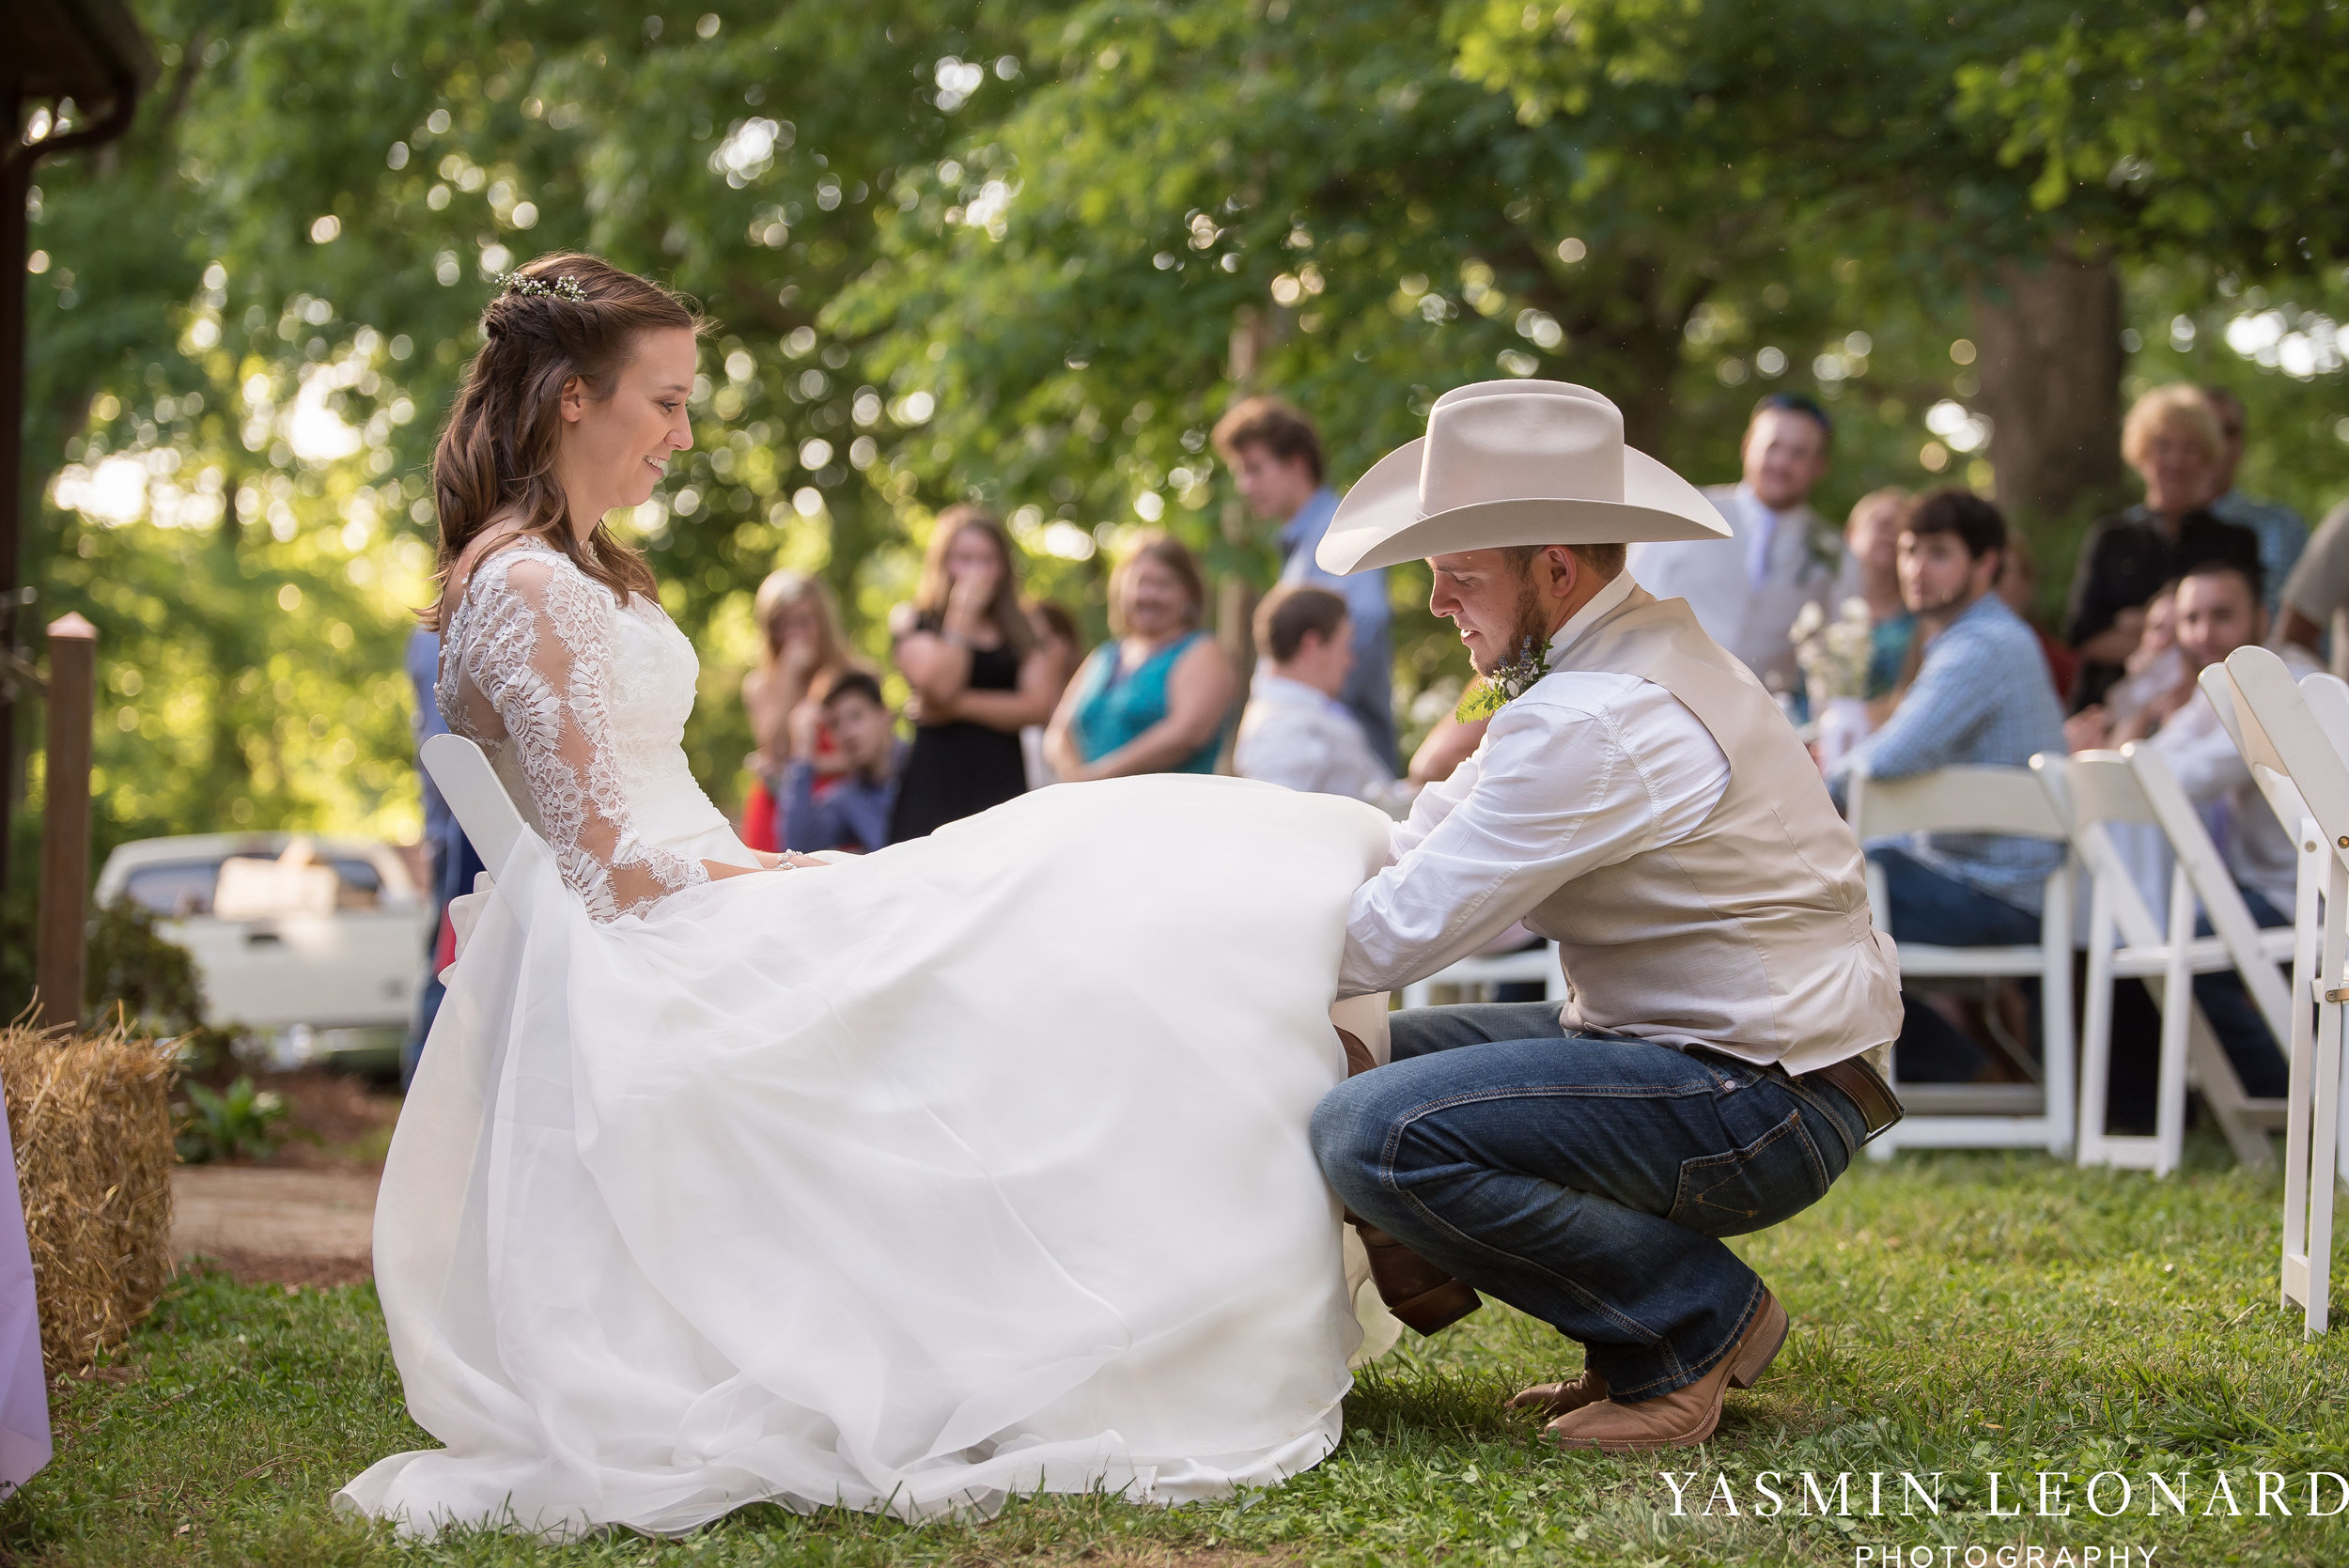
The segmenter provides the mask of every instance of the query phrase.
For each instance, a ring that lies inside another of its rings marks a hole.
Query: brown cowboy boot
[[[1610,1391],[1604,1377],[1597,1370],[1586,1366],[1585,1370],[1573,1381],[1541,1384],[1525,1389],[1507,1401],[1507,1407],[1514,1409],[1535,1409],[1555,1417],[1607,1399]]]
[[[1701,1380],[1660,1397],[1633,1404],[1620,1404],[1609,1399],[1574,1409],[1548,1423],[1559,1445],[1617,1452],[1697,1445],[1712,1436],[1718,1425],[1727,1387],[1750,1389],[1758,1381],[1785,1341],[1789,1326],[1786,1312],[1766,1289],[1759,1310],[1735,1346]]]
[[[1386,1233],[1347,1211],[1345,1219],[1355,1226],[1368,1255],[1372,1279],[1391,1314],[1423,1336],[1433,1334],[1478,1310],[1483,1303],[1472,1288],[1413,1252]],[[1363,1042],[1345,1029],[1337,1032],[1347,1059],[1349,1078],[1373,1069],[1377,1064]]]

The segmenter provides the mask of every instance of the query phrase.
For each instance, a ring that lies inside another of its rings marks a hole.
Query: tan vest
[[[1683,599],[1660,601],[1636,586],[1624,602],[1551,660],[1550,671],[1603,671],[1638,676],[1660,685],[1698,718],[1730,761],[1730,780],[1720,800],[1691,836],[1571,879],[1524,919],[1530,929],[1559,942],[1569,992],[1566,1023],[1677,1045],[1701,1045],[1800,1074],[1886,1044],[1899,1032],[1901,1014],[1893,944],[1872,926],[1858,842],[1835,811],[1816,767],[1760,680],[1706,636]]]

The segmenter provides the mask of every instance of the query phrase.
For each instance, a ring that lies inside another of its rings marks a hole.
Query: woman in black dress
[[[1019,731],[1049,720],[1057,697],[1050,656],[1040,646],[1021,604],[1011,540],[997,519],[976,506],[957,505],[940,515],[932,536],[914,603],[903,609],[894,657],[918,698],[919,721],[893,814],[891,842],[926,835],[940,826],[988,809],[1022,793],[1027,784]]]

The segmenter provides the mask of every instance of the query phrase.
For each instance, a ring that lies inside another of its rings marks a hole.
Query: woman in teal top
[[[1230,661],[1214,641],[1198,628],[1204,613],[1204,582],[1189,551],[1168,536],[1152,535],[1129,554],[1111,577],[1110,608],[1114,640],[1097,648],[1072,681],[1046,735],[1046,758],[1062,782],[1165,771],[1212,773],[1236,683]]]

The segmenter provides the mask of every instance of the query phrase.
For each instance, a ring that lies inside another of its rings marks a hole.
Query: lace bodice
[[[480,562],[444,629],[437,698],[452,730],[484,746],[555,854],[565,878],[599,922],[643,911],[664,894],[709,879],[699,860],[662,845],[690,835],[658,831],[647,816],[699,830],[716,814],[691,777],[680,744],[693,699],[697,663],[692,645],[654,601],[640,594],[626,606],[553,548],[525,540]]]

